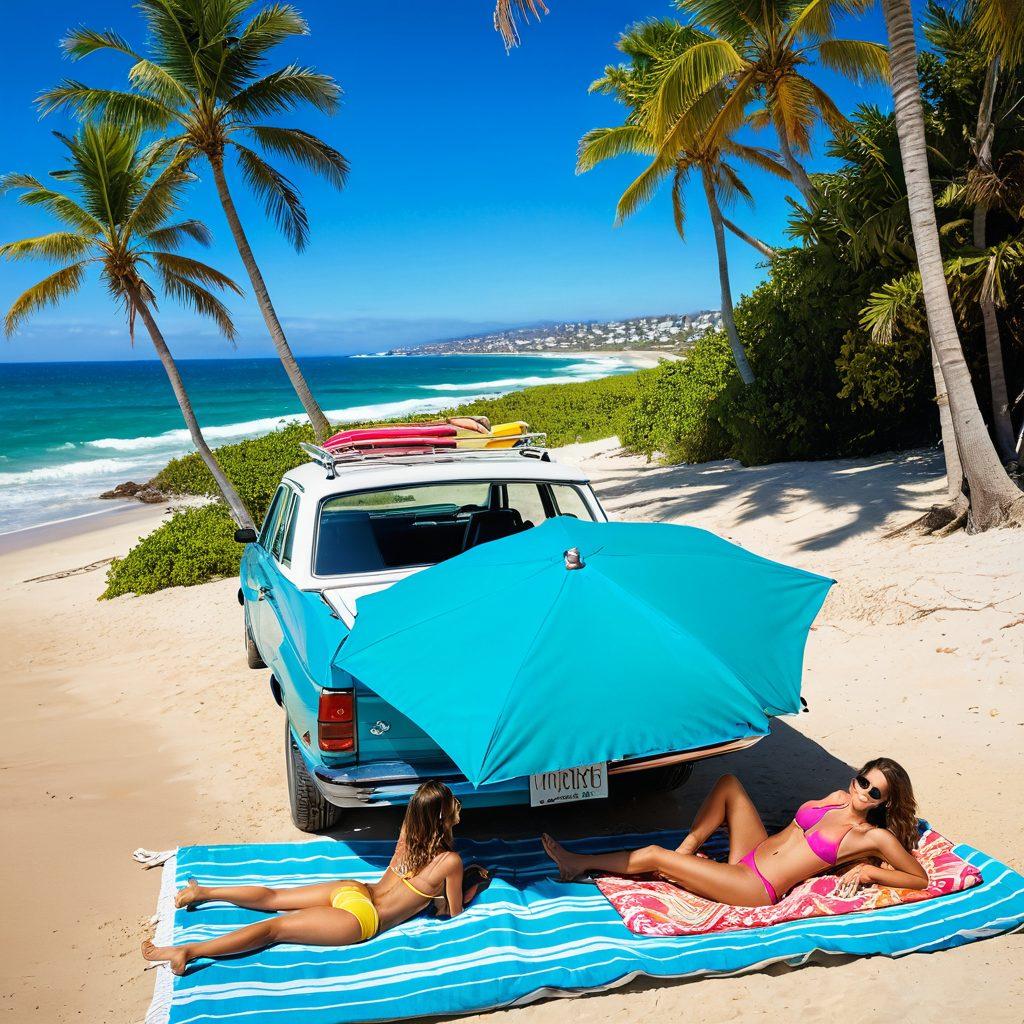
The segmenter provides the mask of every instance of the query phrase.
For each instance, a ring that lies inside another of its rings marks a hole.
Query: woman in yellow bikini
[[[244,908],[268,912],[285,911],[279,916],[244,927],[215,939],[161,948],[148,941],[142,947],[143,956],[149,961],[168,961],[174,974],[182,975],[188,963],[198,958],[234,955],[278,943],[336,946],[356,944],[414,917],[433,902],[439,914],[458,916],[466,903],[490,882],[486,870],[476,867],[464,871],[461,857],[454,852],[453,829],[459,820],[461,806],[448,787],[434,780],[421,784],[409,802],[394,855],[380,882],[369,885],[349,879],[284,889],[257,886],[203,887],[193,877],[177,895],[176,906],[180,908],[218,899]]]

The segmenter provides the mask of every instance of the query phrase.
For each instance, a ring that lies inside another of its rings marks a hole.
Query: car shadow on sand
[[[688,783],[671,792],[642,792],[636,795],[539,808],[519,807],[465,808],[457,835],[469,839],[516,839],[539,837],[544,831],[566,838],[686,829],[709,790],[721,774],[735,773],[744,784],[770,831],[785,825],[801,803],[847,787],[855,769],[782,720],[775,719],[771,734],[751,748],[697,763]],[[324,836],[347,842],[396,839],[403,814],[403,808],[349,811],[339,827]],[[865,760],[875,755],[875,751],[865,751]],[[382,852],[384,866],[390,857]]]

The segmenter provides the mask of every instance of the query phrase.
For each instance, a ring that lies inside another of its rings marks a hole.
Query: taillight
[[[320,694],[318,717],[318,743],[321,750],[329,752],[339,752],[355,750],[354,726],[354,704],[352,691],[325,691]]]

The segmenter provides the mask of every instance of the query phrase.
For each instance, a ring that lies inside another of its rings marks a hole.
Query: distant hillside
[[[677,351],[693,343],[697,338],[721,325],[721,312],[705,310],[682,315],[649,316],[609,322],[576,322],[550,323],[480,335],[391,349],[387,355],[440,355],[458,353],[505,353],[619,350],[656,350]]]

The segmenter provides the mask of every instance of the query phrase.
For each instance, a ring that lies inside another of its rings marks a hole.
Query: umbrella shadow
[[[537,840],[546,831],[565,839],[686,829],[715,780],[724,773],[735,773],[743,782],[769,829],[782,828],[804,800],[821,798],[835,789],[845,789],[856,769],[781,719],[774,719],[771,734],[751,748],[696,763],[691,779],[677,790],[538,808],[521,807],[465,808],[457,834],[463,840]],[[359,852],[368,862],[384,870],[390,859],[404,811],[401,807],[351,811],[343,825],[323,835],[355,845],[365,840],[377,840]],[[864,760],[877,755],[877,751],[864,751]]]
[[[595,473],[594,490],[617,519],[670,521],[730,508],[737,524],[774,516],[789,521],[807,512],[803,504],[809,501],[846,512],[837,525],[796,542],[796,550],[825,551],[856,535],[872,532],[900,515],[925,510],[932,501],[940,499],[944,465],[941,450],[925,450],[825,462],[778,463],[759,467],[745,467],[734,461],[666,466],[656,465]],[[934,480],[936,493],[921,488]]]

